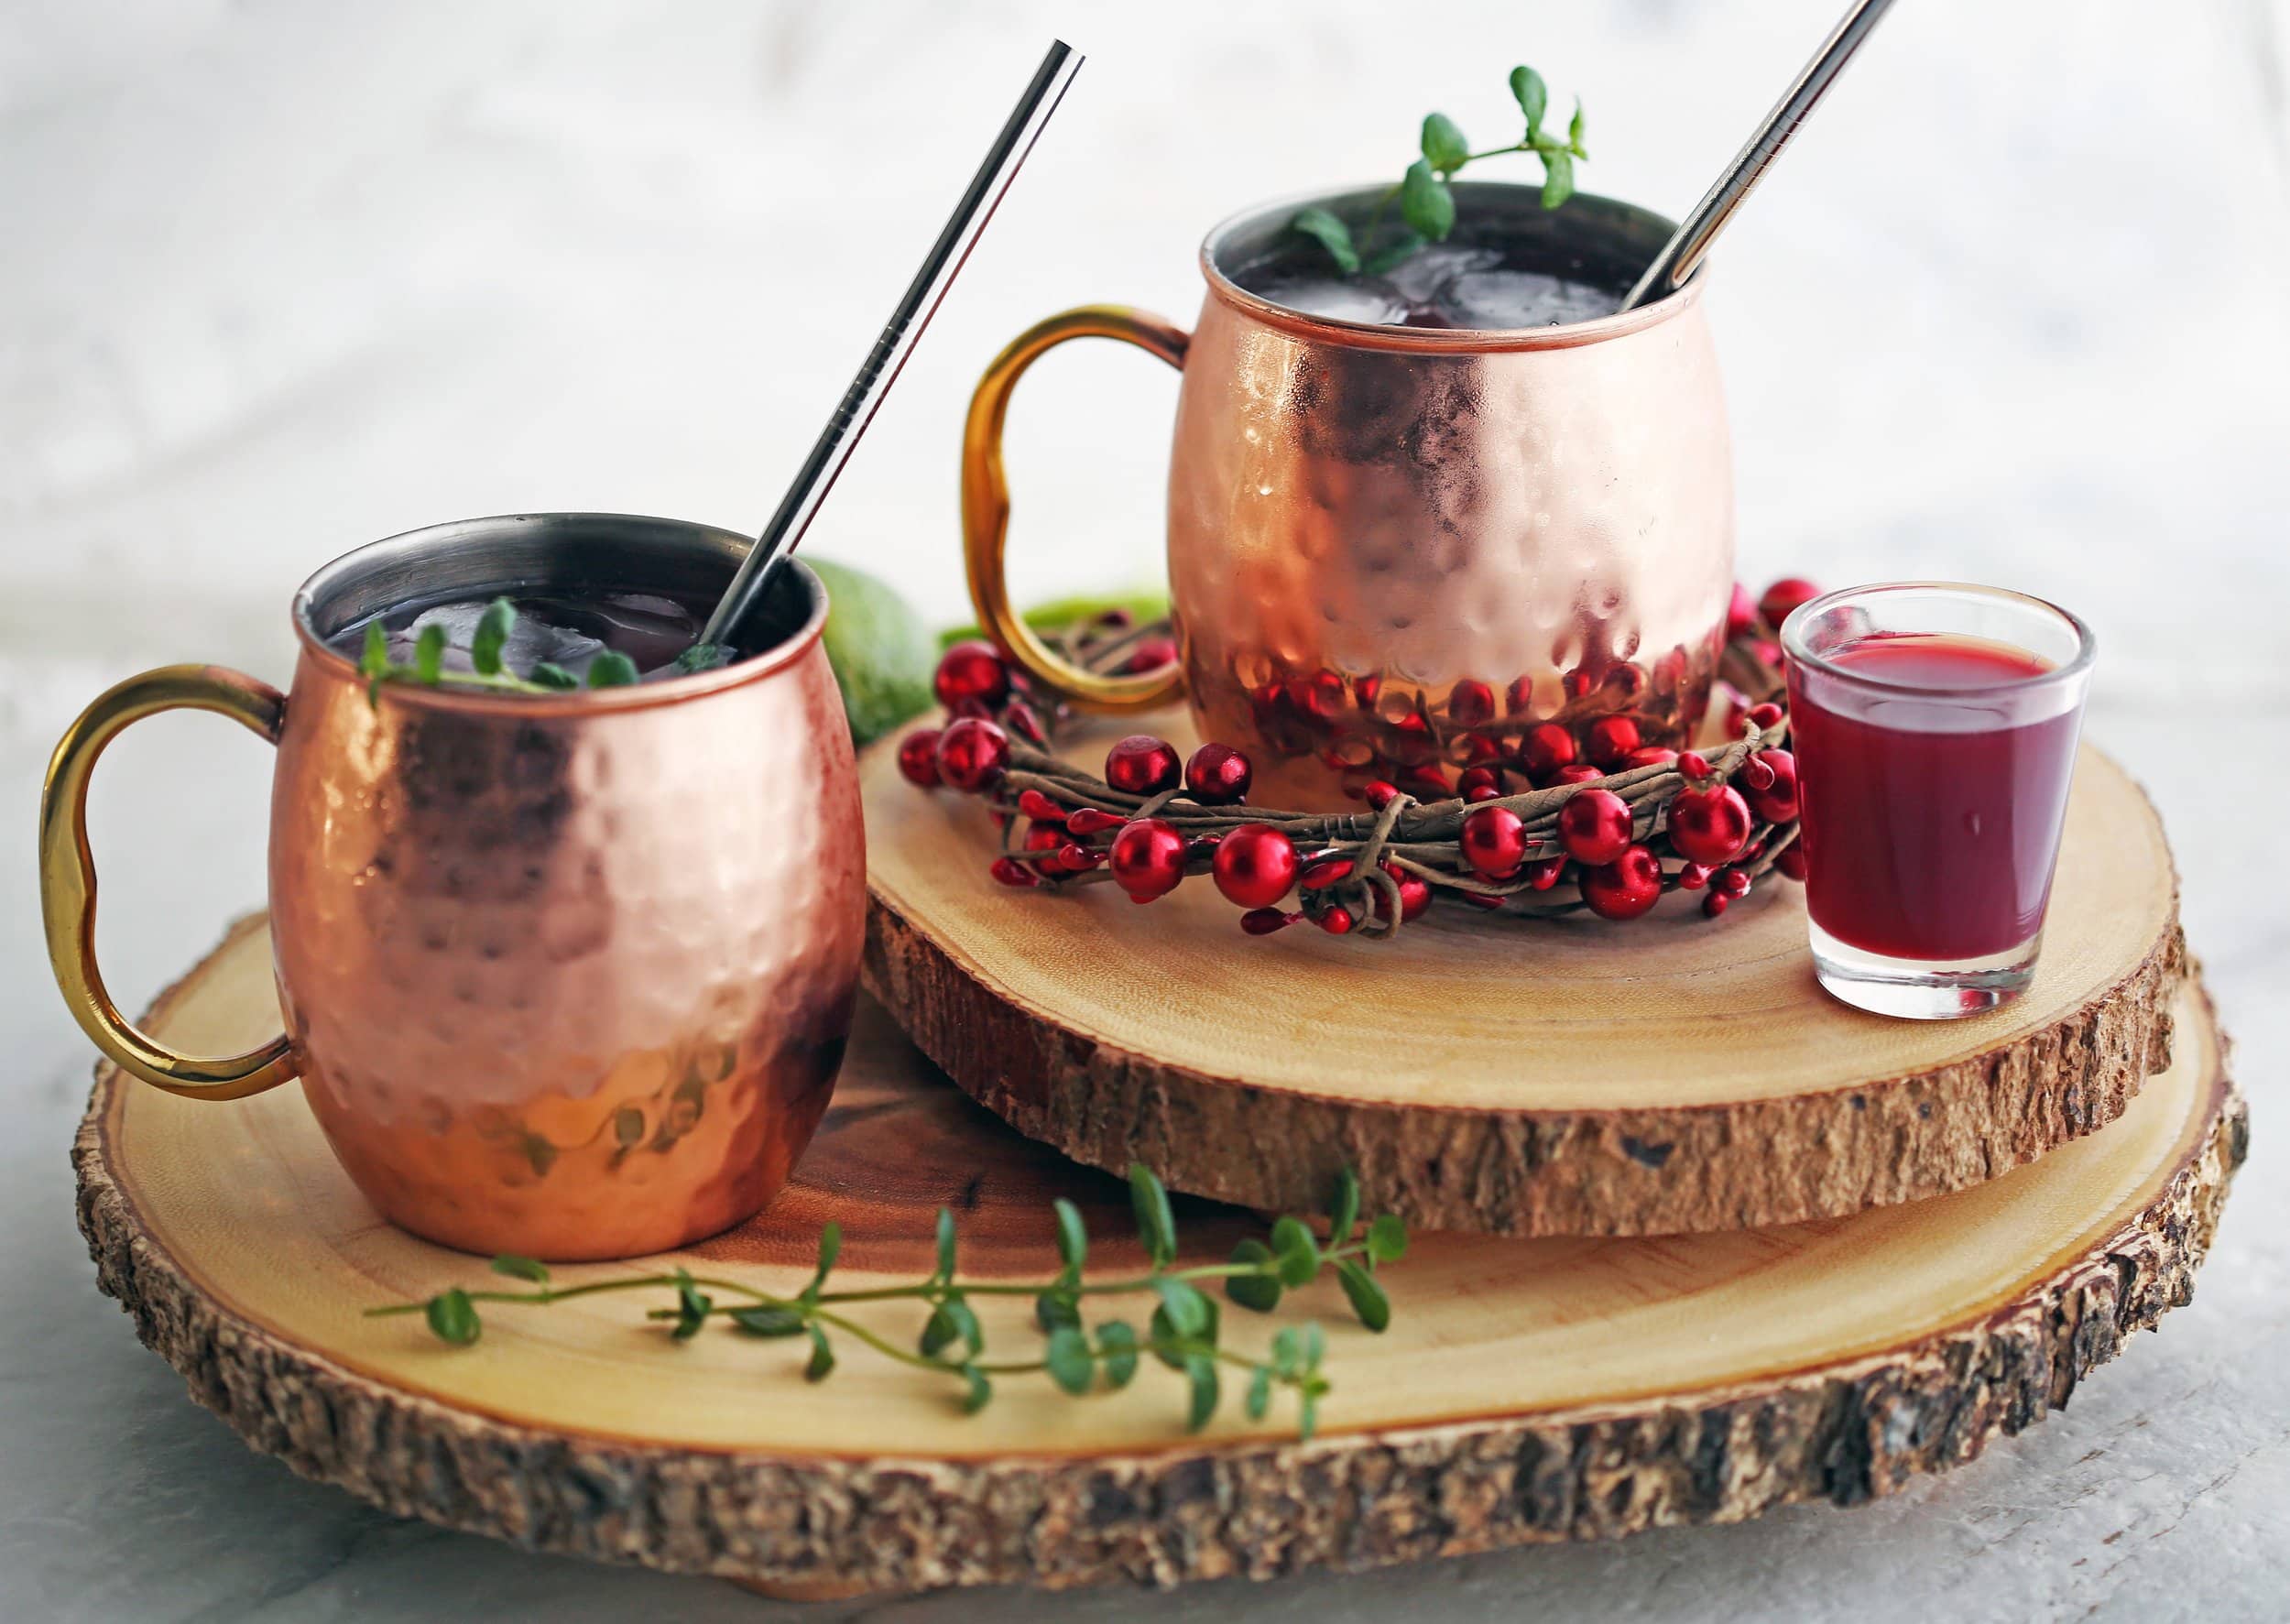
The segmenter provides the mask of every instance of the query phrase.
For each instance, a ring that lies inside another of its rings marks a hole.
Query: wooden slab
[[[1205,878],[1141,908],[1107,885],[1055,897],[999,887],[985,873],[997,839],[980,803],[906,784],[888,740],[861,760],[872,903],[865,978],[932,1062],[1021,1131],[1102,1169],[1145,1161],[1173,1188],[1267,1209],[1309,1204],[1343,1166],[1356,1170],[1371,1200],[1423,1226],[1522,1236],[1698,1233],[1848,1214],[1978,1183],[2115,1118],[2169,1054],[2170,1012],[2184,971],[2175,872],[2154,808],[2120,767],[2088,748],[2080,758],[2039,975],[2022,1002],[1986,1016],[1940,1024],[1888,1020],[1828,999],[1813,977],[1799,888],[1776,877],[1715,923],[1678,897],[1639,921],[1500,920],[1446,905],[1382,945],[1299,928],[1253,940]],[[1072,747],[1075,760],[1104,750],[1101,736]],[[1181,719],[1155,729],[1190,743]]]
[[[1179,1379],[1150,1363],[1126,1392],[1075,1401],[1012,1377],[986,1413],[965,1419],[932,1381],[850,1349],[828,1382],[803,1385],[798,1348],[713,1332],[677,1345],[642,1324],[642,1299],[598,1297],[540,1310],[491,1309],[477,1346],[448,1349],[410,1321],[365,1319],[364,1308],[487,1279],[482,1265],[386,1226],[340,1173],[297,1090],[226,1105],[172,1098],[103,1067],[75,1148],[82,1218],[104,1287],[133,1313],[138,1331],[251,1445],[391,1510],[551,1551],[813,1590],[1018,1581],[1176,1580],[1392,1561],[1750,1516],[1787,1500],[1856,1503],[1963,1460],[2065,1402],[2085,1373],[2188,1294],[2247,1135],[2206,1008],[2192,993],[2182,1005],[2180,1058],[2109,1127],[2012,1173],[1936,1200],[1785,1228],[1652,1241],[1426,1237],[1385,1275],[1397,1317],[1381,1337],[1348,1324],[1331,1289],[1282,1306],[1329,1324],[1331,1394],[1314,1443],[1228,1411],[1200,1439],[1178,1432]],[[789,1193],[766,1217],[681,1256],[692,1267],[793,1290],[824,1218],[845,1225],[846,1282],[926,1270],[932,1210],[943,1201],[963,1211],[965,1273],[1029,1277],[1051,1257],[1045,1203],[1065,1193],[1089,1211],[1095,1267],[1123,1268],[1124,1190],[1020,1139],[947,1087],[873,1006],[865,1007],[834,1106]],[[191,1048],[225,1052],[277,1025],[267,933],[251,920],[159,1004],[147,1029]],[[1245,1220],[1235,1212],[1180,1202],[1189,1253],[1221,1258]],[[1022,1300],[978,1299],[991,1346],[1003,1356],[1039,1345]],[[1272,1323],[1227,1308],[1229,1344],[1269,1336]],[[904,1340],[911,1313],[887,1304],[869,1322]],[[600,1278],[616,1265],[562,1270],[559,1280]]]

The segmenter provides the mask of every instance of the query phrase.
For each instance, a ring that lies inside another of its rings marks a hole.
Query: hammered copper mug
[[[1238,216],[1209,234],[1199,253],[1208,293],[1190,335],[1160,318],[1111,305],[1074,309],[1029,329],[994,361],[976,391],[966,427],[962,495],[970,587],[981,622],[1037,684],[1086,710],[1125,714],[1188,698],[1202,735],[1248,751],[1257,769],[1253,800],[1301,808],[1338,808],[1377,777],[1426,797],[1449,792],[1456,766],[1588,748],[1590,724],[1609,714],[1630,717],[1643,747],[1679,747],[1707,705],[1732,587],[1733,525],[1729,441],[1698,273],[1670,296],[1623,314],[1563,326],[1494,332],[1373,326],[1301,314],[1249,293],[1235,278],[1279,245],[1304,202],[1363,218],[1376,192],[1288,201]],[[1003,559],[1009,509],[999,450],[1004,419],[1017,379],[1047,349],[1079,336],[1116,337],[1182,369],[1168,490],[1168,568],[1182,659],[1173,671],[1129,676],[1079,670],[1054,654],[1010,607]],[[1535,244],[1552,269],[1626,288],[1671,234],[1671,223],[1625,203],[1583,194],[1547,213],[1532,188],[1458,184],[1461,243],[1478,223]]]
[[[747,541],[706,526],[626,516],[557,514],[468,520],[415,531],[350,552],[306,582],[291,606],[300,653],[289,693],[220,667],[172,666],[127,680],[94,702],[57,747],[40,812],[43,906],[53,969],[80,1025],[120,1068],[179,1095],[234,1100],[300,1076],[312,1111],[354,1183],[393,1223],[447,1246],[555,1259],[621,1257],[668,1248],[732,1226],[769,1204],[812,1135],[830,1096],[851,1022],[864,917],[863,833],[851,741],[821,640],[826,594],[808,569],[784,570],[747,659],[710,671],[619,688],[533,695],[387,682],[373,691],[330,639],[409,598],[463,599],[529,588],[654,591],[704,604],[728,583]],[[83,818],[89,774],[109,739],[137,718],[180,705],[227,714],[277,745],[269,845],[270,928],[285,1032],[257,1051],[224,1060],[185,1056],[128,1024],[106,993],[93,954],[95,883]]]

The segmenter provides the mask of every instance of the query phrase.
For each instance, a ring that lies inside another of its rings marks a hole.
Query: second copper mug
[[[974,396],[965,434],[963,493],[968,576],[981,623],[1038,683],[1085,709],[1124,714],[1188,698],[1203,736],[1245,749],[1256,765],[1255,800],[1301,808],[1339,808],[1370,779],[1388,778],[1423,796],[1446,792],[1457,765],[1520,758],[1528,731],[1553,723],[1579,745],[1589,722],[1613,713],[1632,717],[1644,745],[1678,747],[1700,720],[1720,649],[1733,576],[1730,445],[1698,273],[1671,296],[1615,317],[1502,332],[1373,326],[1301,314],[1249,293],[1236,275],[1275,247],[1304,202],[1363,217],[1373,191],[1285,202],[1241,214],[1210,233],[1199,254],[1207,293],[1194,332],[1119,306],[1088,306],[1049,318],[1015,340],[991,365]],[[999,449],[1005,413],[1019,376],[1047,349],[1078,336],[1116,337],[1183,370],[1169,479],[1168,566],[1182,663],[1172,673],[1118,677],[1076,670],[1043,645],[1009,605],[1003,558],[1009,508]],[[1461,215],[1546,248],[1554,268],[1605,267],[1625,285],[1671,234],[1671,223],[1629,204],[1582,194],[1546,214],[1531,187],[1467,182],[1456,187]]]
[[[652,592],[703,604],[721,594],[747,542],[704,525],[611,515],[541,514],[442,524],[356,550],[314,574],[291,606],[300,653],[289,693],[220,667],[172,666],[127,680],[93,703],[58,745],[40,812],[43,905],[53,968],[78,1020],[113,1063],[155,1085],[193,1098],[235,1099],[297,1077],[339,1161],[384,1216],[420,1236],[472,1251],[567,1259],[630,1256],[683,1244],[745,1220],[775,1196],[824,1112],[849,1031],[864,919],[863,834],[850,736],[821,641],[826,594],[808,569],[783,571],[749,658],[716,670],[623,687],[539,695],[366,681],[333,643],[347,629],[410,600],[465,600],[524,589]],[[83,823],[88,777],[108,739],[137,718],[180,705],[228,715],[278,745],[269,833],[269,921],[285,1032],[256,1052],[220,1060],[183,1055],[128,1024],[107,996],[93,958],[94,877]]]

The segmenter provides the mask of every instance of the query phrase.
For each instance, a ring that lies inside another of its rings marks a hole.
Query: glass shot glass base
[[[2032,981],[2040,944],[2040,932],[2004,953],[1971,960],[1928,960],[1892,957],[1848,945],[1812,922],[1809,932],[1816,975],[1825,991],[1846,1004],[1882,1016],[1912,1019],[1949,1019],[1979,1014],[2016,1001]]]

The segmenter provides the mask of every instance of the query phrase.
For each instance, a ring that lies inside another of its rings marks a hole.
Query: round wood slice
[[[1348,1165],[1373,1200],[1422,1226],[1510,1235],[1640,1235],[1723,1230],[1847,1214],[1958,1189],[1999,1174],[2115,1118],[2169,1055],[2171,1012],[2185,966],[2174,867],[2154,808],[2121,768],[2091,749],[2080,757],[2039,973],[2028,995],[2002,1011],[1953,1022],[1898,1022],[1852,1009],[1823,995],[1812,972],[1800,888],[1776,877],[1716,922],[1674,897],[1640,921],[1508,920],[1442,906],[1385,944],[1301,929],[1249,939],[1213,884],[1197,878],[1145,908],[1102,884],[1061,896],[1002,888],[986,873],[998,839],[982,804],[905,783],[888,740],[861,761],[872,902],[864,976],[922,1050],[977,1101],[1078,1161],[1114,1171],[1141,1160],[1174,1188],[1265,1209],[1306,1204]],[[1185,724],[1172,715],[1159,730],[1190,747]],[[1075,760],[1104,751],[1098,736],[1072,747]]]
[[[1286,1407],[1251,1424],[1231,1400],[1202,1436],[1180,1431],[1181,1382],[1150,1361],[1128,1390],[1068,1399],[1040,1378],[1006,1377],[982,1415],[960,1415],[951,1382],[889,1363],[844,1336],[839,1368],[816,1387],[798,1376],[803,1347],[714,1330],[677,1344],[642,1316],[658,1297],[611,1294],[541,1308],[490,1307],[477,1345],[448,1348],[412,1318],[369,1319],[363,1311],[456,1284],[504,1286],[483,1264],[389,1228],[353,1190],[296,1089],[228,1105],[177,1099],[102,1068],[76,1147],[81,1218],[101,1276],[152,1346],[252,1445],[390,1510],[553,1552],[736,1577],[803,1592],[1012,1581],[1176,1580],[1370,1564],[1750,1516],[1785,1501],[1859,1502],[1961,1461],[2066,1401],[2085,1373],[2188,1294],[2247,1135],[2206,1008],[2192,992],[2182,1004],[2180,1056],[2111,1125],[2012,1173],[1936,1200],[1784,1228],[1656,1240],[1426,1237],[1382,1274],[1397,1313],[1381,1336],[1351,1324],[1332,1284],[1293,1295],[1271,1321],[1227,1306],[1226,1346],[1260,1350],[1276,1324],[1311,1314],[1330,1325],[1322,1434],[1299,1444]],[[965,1280],[1036,1280],[1052,1262],[1048,1200],[1068,1194],[1089,1217],[1093,1272],[1139,1268],[1123,1186],[1023,1139],[960,1097],[871,1005],[864,1007],[834,1106],[788,1193],[766,1216],[669,1261],[791,1292],[803,1281],[822,1222],[844,1226],[843,1288],[918,1276],[929,1269],[934,1208],[961,1212]],[[226,1052],[277,1026],[267,933],[251,921],[160,1002],[149,1029],[190,1048]],[[1219,1259],[1254,1222],[1235,1210],[1179,1199],[1187,1259]],[[993,1354],[1023,1357],[1041,1344],[1024,1297],[976,1299]],[[908,1304],[853,1310],[901,1344],[918,1328]],[[561,1269],[560,1283],[598,1279],[642,1264]]]

